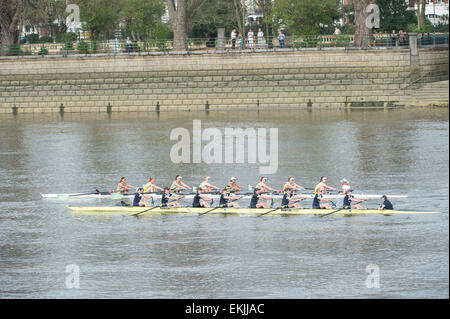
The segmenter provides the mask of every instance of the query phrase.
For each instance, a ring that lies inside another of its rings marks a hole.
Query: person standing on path
[[[258,46],[261,50],[264,46],[263,42],[264,34],[265,33],[263,33],[261,28],[259,28],[259,30],[257,34],[258,42]]]
[[[252,30],[253,29],[250,29],[247,36],[248,36],[248,45],[250,49],[253,49],[254,38],[254,34]]]
[[[285,36],[282,31],[279,31],[278,39],[279,43],[279,47],[281,48],[285,48],[284,47]]]
[[[233,50],[235,49],[236,41],[237,34],[236,33],[236,29],[233,29],[231,33],[232,48]]]

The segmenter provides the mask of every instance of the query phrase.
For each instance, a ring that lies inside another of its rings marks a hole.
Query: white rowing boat
[[[122,199],[133,199],[134,194],[125,194],[102,192],[96,193],[77,193],[55,194],[41,194],[42,198],[47,199],[65,200],[88,199],[100,199],[98,200],[107,199],[115,200]],[[382,195],[378,194],[353,194],[354,198],[380,199]],[[344,195],[342,194],[329,194],[322,197],[328,199],[343,199]],[[407,195],[385,195],[389,198],[398,199],[403,198],[407,198]],[[161,200],[161,193],[153,193],[151,194],[146,194],[152,196],[154,200]],[[218,194],[204,194],[217,201],[221,196]],[[268,195],[273,197],[275,201],[276,200],[281,200],[284,195]],[[184,199],[193,199],[196,194],[188,194],[184,195]],[[311,194],[299,194],[297,195],[305,196],[309,199],[313,199],[315,195]],[[249,199],[253,196],[247,193],[241,195],[244,195],[243,199]]]

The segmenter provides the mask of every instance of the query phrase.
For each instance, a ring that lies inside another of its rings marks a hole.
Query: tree
[[[134,40],[141,40],[144,38],[151,38],[152,31],[154,31],[161,18],[165,11],[164,5],[162,0],[121,0],[121,9],[120,16],[121,20],[126,22],[126,26],[131,35]]]
[[[77,3],[80,8],[80,18],[84,23],[83,27],[85,30],[90,32],[91,39],[96,40],[102,38],[106,38],[115,33],[120,21],[120,13],[121,9],[120,0],[78,0]]]
[[[311,35],[319,34],[323,31],[321,25],[333,25],[335,20],[339,19],[340,15],[340,0],[324,0],[320,1],[314,0],[276,0],[271,7],[269,13],[265,19],[266,22],[272,24],[275,29],[285,28],[296,34]]]
[[[192,25],[193,20],[198,11],[207,0],[165,0],[167,7],[169,15],[169,21],[172,27],[174,34],[174,51],[186,51],[187,47],[187,41],[189,32]]]
[[[369,5],[374,2],[370,0],[353,0],[353,3],[355,11],[355,27],[354,46],[361,47],[367,47],[373,40],[373,34],[372,29],[368,23],[367,24],[369,13],[367,9]]]
[[[266,17],[270,11],[272,4],[272,0],[255,0],[259,10],[263,17]],[[265,31],[264,31],[266,35],[271,35],[272,33],[272,25],[270,22],[266,21],[265,22]]]
[[[417,13],[418,29],[422,29],[424,28],[426,23],[426,19],[425,12],[426,4],[425,0],[420,0],[417,2],[416,0],[415,4],[417,5]]]
[[[376,0],[380,10],[380,30],[389,33],[393,30],[403,30],[407,29],[408,24],[414,23],[415,19],[415,15],[413,11],[408,10],[408,3],[403,0]]]
[[[25,0],[0,0],[0,27],[2,31],[1,36],[2,49],[7,48],[14,44],[18,44],[20,37],[20,27],[23,21],[23,16],[25,5]]]
[[[233,0],[207,0],[200,10],[199,10],[193,19],[190,34],[194,38],[216,37],[218,28],[225,28],[229,33],[236,25],[234,7]]]

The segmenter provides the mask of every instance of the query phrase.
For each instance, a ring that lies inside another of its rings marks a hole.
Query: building
[[[423,0],[426,1],[425,12],[425,16],[429,19],[431,23],[435,25],[442,24],[448,24],[449,8],[449,0]],[[417,15],[419,1],[415,0],[406,0],[409,1],[409,6],[410,10],[414,10]]]

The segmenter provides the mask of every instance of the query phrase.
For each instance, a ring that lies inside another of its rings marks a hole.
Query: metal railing
[[[82,55],[101,54],[142,54],[156,52],[168,52],[173,51],[173,39],[164,39],[162,40],[138,41],[130,42],[114,40],[106,41],[85,41],[61,43],[36,43],[18,44],[7,47],[0,47],[0,56],[30,56],[61,55],[65,56],[76,54]],[[355,35],[299,35],[285,36],[284,39],[278,37],[248,38],[226,39],[223,50],[251,50],[290,49],[299,50],[306,49],[351,47],[354,45]],[[409,48],[409,36],[400,37],[389,34],[376,34],[372,37],[367,37],[365,45],[369,47]],[[188,38],[185,48],[190,52],[215,50],[219,49],[217,38]],[[449,44],[448,33],[418,34],[418,46]]]

